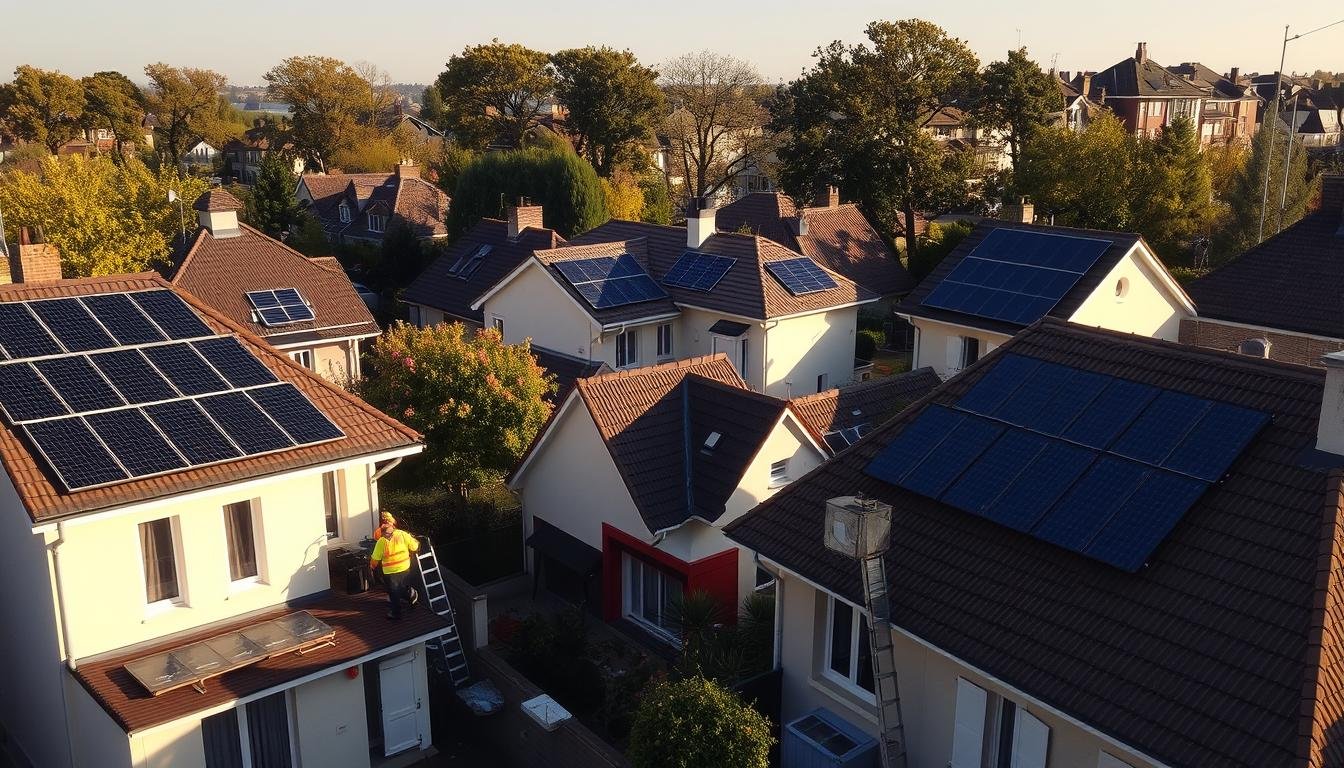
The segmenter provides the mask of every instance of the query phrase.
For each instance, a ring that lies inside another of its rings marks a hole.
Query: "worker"
[[[397,528],[395,519],[389,512],[382,512],[378,538],[371,556],[370,566],[376,573],[380,567],[388,594],[389,604],[388,620],[397,620],[401,619],[401,602],[404,598],[412,609],[418,600],[418,594],[412,585],[407,583],[413,554],[419,550],[419,542],[414,536]]]

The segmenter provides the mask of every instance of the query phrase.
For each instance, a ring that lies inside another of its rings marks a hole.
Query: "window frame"
[[[341,223],[349,223],[352,219],[350,206],[347,203],[343,202],[338,207],[338,215]]]
[[[631,328],[619,333],[615,336],[615,367],[619,369],[639,366],[639,357],[638,328]]]
[[[139,566],[141,573],[141,582],[145,608],[148,615],[152,615],[178,607],[188,607],[187,592],[184,570],[182,566],[184,558],[179,518],[175,516],[167,516],[142,521],[136,526],[137,546],[140,552]],[[150,601],[148,574],[144,566],[144,555],[143,540],[139,533],[142,526],[160,521],[169,520],[169,525],[176,592],[174,596]]]
[[[770,463],[769,488],[777,488],[788,484],[791,480],[788,473],[790,460],[787,458],[780,460]]]
[[[499,333],[502,341],[503,340],[505,329],[505,322],[503,317],[498,315],[491,315],[491,327]]]
[[[867,633],[865,629],[867,618],[866,611],[847,602],[841,601],[833,595],[827,595],[827,608],[825,613],[824,638],[824,654],[822,659],[821,674],[828,681],[840,687],[850,694],[870,704],[876,704],[875,683],[873,692],[865,689],[857,682],[860,659],[862,655],[859,651],[863,644],[862,639]],[[839,603],[851,611],[850,624],[850,658],[848,675],[842,675],[832,667],[834,614]],[[867,656],[871,664],[871,648]]]
[[[829,382],[829,372],[824,372],[817,375],[817,381],[816,379],[817,387],[816,392],[819,393],[824,392],[830,389]]]
[[[334,513],[335,523],[335,534],[331,531],[332,526],[327,525],[327,542],[336,543],[344,542],[347,531],[347,514],[345,493],[344,472],[343,468],[322,473],[320,477],[323,489],[323,502],[324,524],[328,523]]]
[[[672,323],[664,323],[657,326],[656,354],[659,359],[670,358],[674,356],[673,339],[674,341]]]
[[[374,233],[381,234],[385,233],[386,227],[386,216],[382,214],[370,213],[367,216],[367,228],[369,232]]]
[[[231,590],[235,591],[265,582],[264,573],[261,523],[258,499],[250,498],[223,504],[221,508],[225,529],[225,567]],[[246,504],[251,527],[253,566],[255,573],[235,579],[231,564],[231,539],[228,533],[228,517],[234,509],[241,507]]]
[[[680,589],[680,594],[684,596],[685,582],[674,574],[644,559],[627,552],[622,552],[622,575],[621,580],[622,602],[622,616],[658,639],[680,649],[682,644],[680,635],[673,630],[645,617],[644,612],[644,578],[650,571],[658,576],[659,583],[658,593],[661,600],[669,582],[676,584]],[[634,576],[638,569],[639,576],[637,584]],[[661,605],[658,616],[662,617]]]
[[[313,350],[309,349],[293,350],[287,353],[290,359],[297,363],[301,366],[310,371],[315,371]]]
[[[975,336],[961,336],[961,354],[960,369],[963,370],[978,361],[982,355],[980,339]],[[969,353],[973,347],[974,353],[973,358]]]

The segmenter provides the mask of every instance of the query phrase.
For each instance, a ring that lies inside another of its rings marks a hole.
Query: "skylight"
[[[715,449],[721,438],[721,434],[716,431],[709,433],[703,445],[704,450],[711,451]]]

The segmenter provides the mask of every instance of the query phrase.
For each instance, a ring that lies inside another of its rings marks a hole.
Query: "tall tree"
[[[245,222],[273,237],[280,237],[284,232],[291,231],[298,222],[301,212],[294,192],[298,181],[293,171],[292,157],[284,151],[274,151],[266,154],[261,163],[244,211]]]
[[[745,61],[708,51],[682,55],[663,65],[659,81],[673,110],[663,121],[662,130],[670,144],[670,168],[682,176],[685,195],[698,198],[714,194],[740,173],[765,160],[776,144],[774,135],[768,131],[769,113],[764,104],[767,90],[755,68]]]
[[[923,129],[940,110],[968,102],[976,84],[978,61],[966,44],[928,21],[913,20],[871,22],[864,30],[869,42],[848,46],[838,41],[818,50],[814,66],[779,92],[774,108],[774,128],[788,136],[778,155],[784,167],[781,181],[794,194],[809,194],[821,185],[836,184],[867,211],[888,236],[904,235],[910,257],[917,254],[916,212],[943,212],[964,200],[972,159],[969,154],[944,151]]]
[[[452,197],[453,203],[450,209],[450,231],[455,236],[465,231],[483,217],[502,217],[504,202],[526,197],[543,206],[545,224],[569,239],[605,222],[610,218],[599,177],[586,161],[570,150],[526,149],[483,154],[460,173]]]
[[[1306,151],[1299,142],[1294,141],[1290,158],[1288,154],[1288,134],[1281,124],[1276,132],[1266,126],[1257,132],[1248,161],[1233,174],[1231,188],[1224,197],[1229,216],[1217,230],[1212,245],[1211,266],[1216,266],[1256,245],[1262,210],[1265,223],[1264,234],[1266,238],[1304,217],[1315,187],[1308,173]],[[1269,171],[1270,185],[1268,206],[1262,206],[1266,165]],[[1285,159],[1287,159],[1287,191],[1284,193]],[[1279,211],[1282,202],[1284,211],[1281,227]]]
[[[14,81],[0,88],[0,115],[18,138],[42,144],[53,154],[64,144],[78,135],[84,106],[84,92],[80,82],[58,71],[42,70],[25,64],[16,68]]]
[[[1209,165],[1201,152],[1195,126],[1189,117],[1181,117],[1166,126],[1157,139],[1140,141],[1135,165],[1136,177],[1132,183],[1131,203],[1135,227],[1168,263],[1174,263],[1178,255],[1187,252],[1195,239],[1208,233],[1215,211],[1213,189]]]
[[[419,117],[439,130],[444,130],[443,125],[445,117],[445,107],[442,95],[435,85],[430,85],[424,89],[421,99],[422,103]]]
[[[460,54],[451,57],[435,83],[444,102],[444,127],[460,145],[481,150],[498,139],[512,147],[520,146],[525,135],[540,122],[545,104],[554,91],[555,83],[548,55],[517,44],[505,44],[496,39],[488,44],[469,46]]]
[[[1054,77],[1043,71],[1037,63],[1029,58],[1025,47],[1009,51],[1007,58],[987,65],[982,75],[981,88],[973,103],[974,115],[983,126],[1003,131],[1007,140],[1011,162],[1016,171],[1023,142],[1035,131],[1047,124],[1050,114],[1063,109],[1063,99]]]
[[[145,72],[150,81],[146,99],[147,110],[156,117],[156,144],[161,156],[176,164],[187,150],[192,139],[207,134],[220,120],[221,99],[220,92],[227,84],[226,76],[210,70],[185,67],[173,67],[161,62],[146,66]]]
[[[656,82],[658,74],[655,70],[642,66],[631,52],[590,46],[585,48],[564,50],[552,55],[556,79],[555,96],[568,112],[564,127],[575,137],[578,151],[585,156],[601,176],[610,177],[618,163],[633,159],[653,137],[654,131],[663,115],[665,99]]]
[[[268,98],[289,104],[292,112],[290,135],[296,149],[306,160],[325,170],[338,152],[351,150],[367,135],[366,131],[391,104],[391,91],[382,81],[386,77],[370,66],[362,71],[334,58],[319,56],[298,56],[286,59],[265,74]]]
[[[114,162],[120,162],[122,143],[134,141],[144,118],[145,94],[128,78],[120,72],[104,71],[82,78],[85,100],[83,122],[85,127],[93,129],[106,129],[112,134],[116,143],[116,150],[113,155]]]
[[[1125,230],[1133,227],[1132,199],[1138,150],[1138,141],[1111,112],[1102,110],[1082,133],[1076,134],[1061,126],[1042,129],[1034,133],[1024,145],[1020,170],[1015,178],[1014,191],[1031,197],[1040,213],[1058,217],[1057,223],[1080,227],[1115,230]]]

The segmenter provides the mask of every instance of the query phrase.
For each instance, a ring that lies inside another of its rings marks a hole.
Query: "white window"
[[[770,467],[770,486],[774,487],[785,484],[789,482],[788,471],[788,459],[773,462]]]
[[[683,585],[680,579],[641,559],[625,554],[625,579],[624,600],[625,616],[664,640],[677,645],[680,641],[675,621],[676,606],[682,598]]]
[[[961,354],[960,367],[963,369],[976,362],[980,356],[980,342],[978,338],[969,336],[961,338]]]
[[[368,231],[375,233],[381,233],[385,231],[386,217],[387,216],[369,213],[368,218]]]
[[[297,350],[289,353],[290,358],[305,368],[310,370],[314,370],[313,361],[313,354],[311,350]]]
[[[949,766],[953,768],[981,768],[988,765],[997,768],[1046,768],[1050,728],[1040,720],[1013,702],[993,694],[962,678],[958,678],[957,695],[954,719],[954,738]]]
[[[181,602],[180,573],[178,567],[177,537],[176,524],[174,518],[163,518],[141,523],[139,528],[147,605]]]
[[[657,326],[657,354],[660,359],[673,356],[673,348],[672,325],[669,323]]]
[[[988,695],[985,690],[961,678],[958,678],[955,708],[953,742],[949,768],[982,768],[985,742]]]
[[[223,509],[230,578],[232,582],[256,580],[259,574],[258,561],[258,548],[256,544],[254,508],[252,502],[248,500],[225,505]]]
[[[816,385],[818,393],[826,391],[829,387],[829,373],[822,373],[817,376]]]
[[[342,202],[338,207],[340,221],[343,223],[349,223],[351,220],[351,210],[348,204]]]
[[[504,336],[504,318],[497,316],[492,316],[492,326],[499,334],[502,340]]]
[[[826,665],[822,672],[826,677],[869,699],[875,698],[867,617],[847,603],[828,596],[828,610],[826,632]]]
[[[341,489],[344,472],[339,470],[322,474],[324,513],[327,535],[328,539],[340,539],[343,516],[343,509]]]
[[[633,329],[617,335],[615,340],[616,346],[616,367],[621,368],[638,364],[638,339],[637,330]]]

